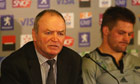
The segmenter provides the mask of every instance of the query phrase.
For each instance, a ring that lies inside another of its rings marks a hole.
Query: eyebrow
[[[132,32],[127,32],[129,33],[134,33],[134,31],[130,31]],[[127,31],[122,30],[118,30],[121,31],[125,32]]]
[[[57,31],[60,32],[65,32],[65,30],[60,30],[62,31]],[[51,31],[53,30],[47,29],[45,30],[47,31]]]

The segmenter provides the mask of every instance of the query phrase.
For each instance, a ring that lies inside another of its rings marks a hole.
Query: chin
[[[54,51],[56,52],[50,52],[51,55],[58,55],[60,53],[58,52]]]
[[[121,50],[118,52],[125,52],[127,50],[125,49]]]

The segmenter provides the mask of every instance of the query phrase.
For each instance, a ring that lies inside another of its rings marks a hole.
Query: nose
[[[126,34],[124,37],[124,41],[128,42],[129,43],[132,38],[132,35]]]
[[[52,37],[52,41],[58,41],[58,37],[57,33],[54,33]]]

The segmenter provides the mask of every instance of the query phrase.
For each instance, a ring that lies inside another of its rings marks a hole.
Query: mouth
[[[121,42],[122,47],[123,46],[126,46],[130,43],[125,42]]]
[[[49,45],[50,48],[55,49],[59,48],[59,46],[57,45]]]

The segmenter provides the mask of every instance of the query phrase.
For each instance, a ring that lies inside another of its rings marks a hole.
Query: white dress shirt
[[[40,64],[41,73],[42,79],[43,84],[46,84],[46,81],[50,67],[50,65],[48,65],[47,61],[50,60],[40,54],[39,51],[38,53],[36,49],[38,59]],[[56,84],[57,75],[56,77],[57,73],[57,56],[55,56],[54,60],[55,58],[55,64],[53,65],[55,78],[55,84]]]

